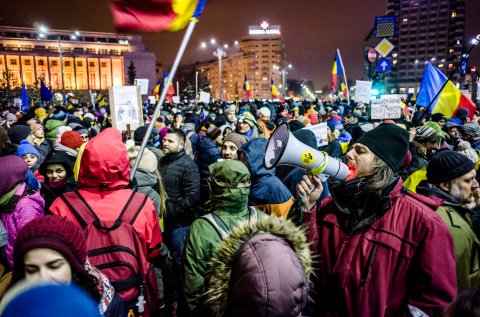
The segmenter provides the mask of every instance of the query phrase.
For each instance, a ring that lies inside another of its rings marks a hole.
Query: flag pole
[[[159,114],[161,107],[165,100],[167,94],[168,88],[172,83],[176,72],[190,39],[196,25],[197,21],[196,19],[192,19],[189,23],[183,38],[182,42],[178,51],[176,57],[166,84],[163,89],[161,95],[157,104],[151,121],[148,127],[144,138],[142,142],[141,147],[130,175],[130,180],[133,180],[143,154],[147,143],[149,139],[154,126],[155,121]]]
[[[350,102],[349,91],[348,83],[347,81],[346,72],[341,55],[339,50],[337,47],[337,52],[340,60],[341,66],[342,64],[344,78],[347,92],[347,101]],[[337,64],[337,68],[338,70],[338,66]]]

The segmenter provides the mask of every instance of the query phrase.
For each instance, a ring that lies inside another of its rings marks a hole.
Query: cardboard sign
[[[180,96],[172,96],[172,102],[175,104],[179,104],[180,102]]]
[[[369,103],[371,99],[371,94],[372,82],[370,81],[363,81],[357,80],[356,82],[355,97],[355,102]]]
[[[371,109],[371,119],[374,120],[393,119],[397,119],[401,118],[402,110],[401,103],[401,99],[407,97],[404,95],[394,94],[396,95],[382,95],[380,99],[372,100]]]
[[[200,91],[200,102],[207,104],[211,103],[210,102],[210,93],[202,91]]]
[[[143,115],[140,91],[139,86],[114,86],[109,88],[109,93],[110,107],[112,119],[112,126],[122,131],[127,131],[127,124],[129,124],[132,131],[143,125]]]
[[[148,95],[148,91],[149,79],[135,79],[134,81],[134,85],[140,87],[140,94],[143,95]]]
[[[315,135],[317,139],[317,147],[319,147],[324,146],[328,144],[328,137],[327,124],[328,123],[325,122],[315,125],[303,128],[312,131]]]

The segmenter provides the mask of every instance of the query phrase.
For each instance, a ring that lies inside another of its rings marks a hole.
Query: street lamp
[[[209,40],[211,45],[216,47],[216,48],[213,53],[214,56],[217,57],[219,65],[219,100],[222,100],[222,58],[226,57],[227,55],[226,51],[229,47],[228,43],[223,45],[223,46],[219,45],[216,40],[213,38]],[[202,42],[201,44],[201,48],[207,48],[207,44],[206,42]]]
[[[293,65],[289,64],[283,68],[279,67],[281,66],[274,65],[274,69],[278,70],[281,72],[282,78],[282,96],[286,97],[285,96],[285,82],[286,74],[288,74],[288,72],[287,70],[292,68],[292,66]]]

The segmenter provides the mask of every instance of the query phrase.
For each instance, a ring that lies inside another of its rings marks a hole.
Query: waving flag
[[[273,78],[271,80],[271,87],[272,99],[276,99],[277,97],[278,92]]]
[[[52,95],[51,91],[47,88],[43,80],[41,82],[40,93],[42,102],[43,101],[49,101],[52,99]]]
[[[28,111],[29,106],[27,92],[26,86],[24,83],[22,86],[21,94],[21,98],[22,102],[21,111]]]
[[[346,77],[345,76],[345,72],[340,53],[338,49],[337,50],[333,65],[332,74],[331,87],[330,91],[334,94],[337,89],[337,83],[340,83],[340,88],[344,95],[346,97],[348,93],[348,89],[345,82],[341,77],[342,76]]]
[[[251,88],[248,80],[247,75],[245,75],[243,89],[245,91],[246,95],[246,99],[249,100],[251,96]]]
[[[147,32],[176,31],[183,29],[191,19],[198,19],[203,10],[207,0],[115,0],[110,7],[113,17],[115,27],[121,31],[143,31]]]
[[[105,106],[105,98],[103,94],[102,93],[98,93],[96,99],[95,103],[97,103],[99,107]]]
[[[172,83],[168,88],[166,99],[167,100],[171,103],[173,99],[173,95],[175,95],[175,91]],[[168,82],[169,74],[165,71],[164,70],[163,77],[163,81],[161,86],[162,90],[165,89],[165,86]]]
[[[160,80],[159,79],[156,85],[153,90],[152,94],[155,98],[155,100],[158,100],[161,86],[162,86],[162,81]]]
[[[425,69],[419,91],[416,100],[416,104],[427,107],[432,103],[428,110],[433,114],[436,113],[441,113],[448,118],[453,117],[459,108],[466,108],[470,111],[468,117],[472,118],[476,108],[475,104],[467,97],[461,93],[459,89],[437,68],[433,64],[428,63]],[[438,97],[434,100],[435,96],[439,93]],[[446,82],[445,88],[442,88]]]

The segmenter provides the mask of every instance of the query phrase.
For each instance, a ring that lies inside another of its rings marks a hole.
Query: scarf
[[[11,190],[1,197],[0,198],[0,207],[2,207],[6,206],[15,194],[18,189],[22,184],[23,183],[19,183]]]

